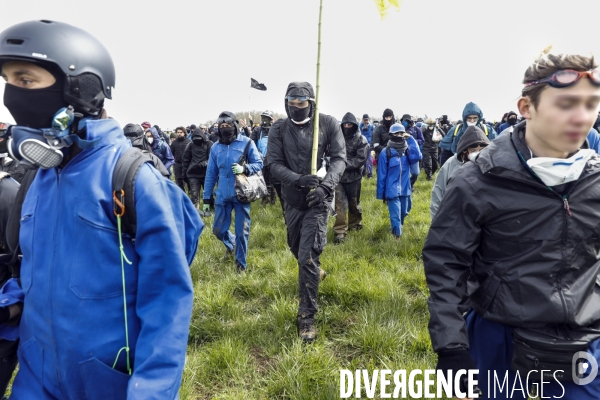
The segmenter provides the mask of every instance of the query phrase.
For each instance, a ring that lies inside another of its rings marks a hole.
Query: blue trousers
[[[513,352],[512,327],[485,319],[471,309],[466,316],[466,320],[470,347],[469,351],[479,370],[478,386],[484,392],[480,399],[527,399],[526,376],[520,376],[525,393],[519,390],[521,386],[518,379],[515,382],[516,374],[511,367],[511,361]],[[562,382],[558,384],[555,380],[545,381],[541,390],[539,381],[534,383],[537,387],[538,394],[541,399],[543,389],[543,398],[560,398],[568,400],[585,400],[600,399],[600,373],[590,384],[581,386],[571,382]],[[589,343],[588,352],[600,363],[600,338]],[[500,386],[502,382],[508,370],[508,382],[500,392]],[[498,378],[499,384],[494,382],[494,370]],[[490,387],[488,391],[488,371],[490,371]],[[514,385],[516,390],[511,391]]]
[[[251,222],[250,217],[250,203],[229,202],[215,205],[215,213],[213,227],[213,232],[216,237],[221,240],[227,249],[231,250],[235,247],[235,254],[236,262],[241,264],[245,270],[246,266],[246,261],[249,235]],[[231,217],[232,211],[235,211],[235,236],[229,230],[231,223]]]
[[[390,218],[392,233],[395,236],[402,236],[402,227],[405,218],[408,212],[408,205],[410,196],[401,196],[387,201]]]
[[[370,179],[372,176],[373,166],[373,162],[370,148],[369,150],[367,159],[365,163],[365,168],[363,172],[363,176],[368,176]]]

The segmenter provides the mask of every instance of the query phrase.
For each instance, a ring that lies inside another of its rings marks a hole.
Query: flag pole
[[[311,174],[315,175],[317,171],[317,156],[318,150],[319,128],[319,110],[318,106],[319,102],[320,80],[320,66],[321,44],[321,28],[323,0],[320,0],[319,20],[318,27],[318,49],[317,62],[316,85],[315,107],[314,118],[313,144],[312,153]]]

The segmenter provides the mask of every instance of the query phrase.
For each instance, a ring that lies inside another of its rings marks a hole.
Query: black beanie
[[[393,111],[390,109],[385,109],[384,114],[383,112],[383,116],[384,118],[388,116],[392,116],[393,118],[394,114]]]
[[[368,114],[364,114],[363,117],[363,119],[369,119],[369,115]]]

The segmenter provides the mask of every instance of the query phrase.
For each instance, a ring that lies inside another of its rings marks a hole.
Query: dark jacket
[[[423,153],[428,152],[437,152],[438,147],[438,143],[433,141],[433,136],[436,131],[436,125],[432,124],[432,125],[423,124],[422,134],[424,140],[422,148]],[[430,126],[433,129],[429,129]]]
[[[165,167],[161,160],[153,153],[151,147],[147,142],[144,135],[132,139],[134,140],[131,141],[133,147],[139,148],[145,155],[151,159],[154,166],[162,175],[168,178],[170,177],[170,173]]]
[[[419,146],[423,145],[424,141],[423,133],[422,132],[421,128],[420,128],[416,126],[413,126],[406,129],[406,130],[416,141]]]
[[[346,168],[339,182],[342,183],[348,183],[353,182],[362,178],[362,172],[368,156],[369,146],[366,138],[360,132],[355,116],[351,112],[344,115],[342,121],[342,125],[345,123],[352,123],[354,127],[353,133],[349,136],[344,135],[346,146]]]
[[[174,159],[169,145],[162,140],[158,132],[154,126],[149,129],[153,136],[154,141],[151,147],[152,152],[161,160],[167,170],[174,164]]]
[[[193,131],[191,144],[188,145],[185,150],[183,156],[183,174],[185,178],[194,178],[201,179],[205,177],[211,148],[213,144],[205,133],[203,133],[198,129]],[[192,141],[194,140],[198,141],[198,139],[203,139],[203,144],[198,145]]]
[[[188,144],[190,144],[192,141],[184,136],[183,138],[178,138],[172,141],[170,147],[176,164],[177,163],[183,163],[183,154]]]
[[[297,186],[298,179],[303,175],[311,173],[311,168],[314,122],[314,108],[310,115],[311,119],[303,125],[297,125],[288,118],[277,120],[271,127],[269,133],[269,143],[267,152],[266,163],[272,176],[282,183],[282,197],[287,204],[299,209],[307,209],[306,195],[310,192],[308,188],[303,189]],[[326,156],[330,157],[327,173],[320,185],[330,192],[327,201],[331,202],[335,188],[341,177],[346,167],[346,150],[345,143],[339,123],[334,117],[319,113],[319,135],[317,155],[317,168],[321,167],[321,160]],[[294,82],[288,86],[286,94],[303,94],[314,98],[314,92],[311,84]],[[315,107],[312,102],[310,107]]]
[[[18,160],[10,158],[10,161],[6,162],[8,157],[0,157],[0,171],[9,173],[8,174],[19,183],[22,181],[25,173],[25,168]]]
[[[376,127],[373,133],[372,140],[371,142],[374,147],[375,152],[377,158],[381,151],[385,149],[389,140],[390,135],[389,134],[389,128],[382,123]],[[392,120],[392,124],[394,123]]]
[[[469,306],[486,319],[513,326],[536,328],[560,325],[575,330],[582,327],[598,327],[600,320],[600,286],[597,282],[600,271],[600,226],[597,222],[600,215],[600,156],[592,156],[578,180],[564,186],[564,195],[550,189],[528,171],[525,166],[530,154],[524,141],[525,122],[516,126],[513,133],[502,135],[481,152],[477,159],[461,167],[461,173],[453,175],[427,237],[423,251],[426,278],[430,291],[428,303],[430,314],[429,329],[434,350],[467,349],[469,343],[463,314]]]

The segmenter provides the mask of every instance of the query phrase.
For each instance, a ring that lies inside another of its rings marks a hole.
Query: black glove
[[[211,206],[211,208],[214,204],[214,203],[213,199],[203,199],[203,204],[207,204]]]
[[[320,181],[320,179],[315,175],[302,175],[298,180],[296,185],[302,188],[315,188],[319,185]]]
[[[439,370],[446,375],[449,369],[453,372],[452,376],[454,377],[457,371],[463,369],[468,371],[470,369],[477,369],[477,368],[468,350],[466,349],[459,349],[457,350],[446,350],[438,353],[438,363],[435,369]],[[460,390],[464,393],[468,393],[468,380],[467,376],[463,376],[460,383]],[[474,375],[474,380],[478,379],[477,375]],[[478,387],[477,386],[475,391],[477,393]]]
[[[386,206],[387,205],[387,201],[384,197],[383,202]]]
[[[306,201],[308,202],[308,207],[312,207],[319,204],[323,202],[327,196],[327,191],[324,187],[320,186],[314,190],[310,191],[306,197]]]

